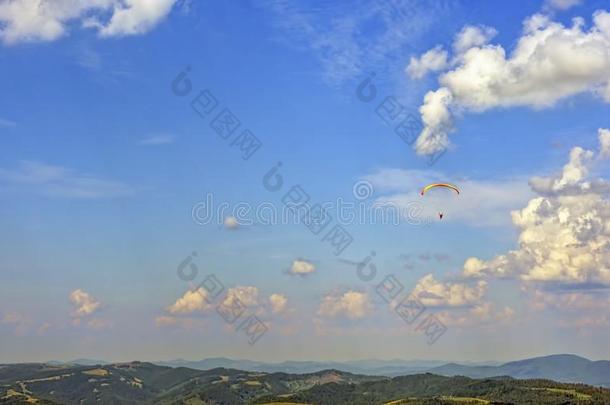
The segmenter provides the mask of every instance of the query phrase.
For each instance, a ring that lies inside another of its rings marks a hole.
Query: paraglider
[[[455,186],[451,184],[447,183],[435,183],[427,185],[423,188],[421,192],[421,196],[423,196],[431,189],[439,187],[446,188],[450,189],[454,191],[459,195],[460,193],[459,189]],[[444,214],[441,212],[439,212],[439,219],[443,219]]]
[[[426,186],[422,189],[421,194],[422,196],[428,191],[433,188],[440,187],[445,187],[454,190],[457,194],[461,194],[460,193],[459,189],[455,186],[451,184],[447,183],[434,183]]]

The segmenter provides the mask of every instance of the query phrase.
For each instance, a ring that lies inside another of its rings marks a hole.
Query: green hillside
[[[321,404],[325,405],[342,404],[474,404],[497,403],[532,404],[595,404],[610,403],[610,390],[579,384],[558,383],[547,380],[518,380],[508,377],[485,379],[473,379],[465,377],[447,377],[430,374],[422,374],[391,378],[365,376],[330,370],[307,374],[268,373],[252,372],[221,368],[204,371],[181,367],[174,368],[138,362],[90,366],[35,364],[0,365],[0,404],[38,403],[43,404],[227,404]]]

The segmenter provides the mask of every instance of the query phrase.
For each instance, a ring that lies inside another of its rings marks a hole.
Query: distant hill
[[[222,368],[207,370],[196,370],[182,367],[174,368],[141,362],[132,362],[105,365],[85,366],[38,364],[17,364],[0,366],[0,403],[7,404],[37,403],[42,404],[118,404],[214,404],[218,405],[273,404],[351,405],[378,404],[486,404],[494,403],[561,404],[584,403],[595,404],[610,403],[610,390],[579,384],[567,384],[544,380],[519,380],[508,377],[473,379],[466,377],[449,377],[430,374],[419,374],[392,378],[360,375],[334,370],[327,370],[303,374],[255,372]]]
[[[199,370],[210,370],[216,368],[233,369],[256,372],[274,373],[279,372],[297,374],[313,373],[324,370],[333,369],[354,374],[392,377],[425,373],[431,373],[446,376],[465,376],[473,378],[486,378],[500,376],[508,376],[520,379],[549,379],[562,382],[582,383],[610,388],[610,361],[591,361],[578,355],[560,354],[504,363],[493,362],[477,363],[473,362],[449,363],[441,361],[411,360],[360,360],[343,362],[323,361],[288,361],[276,363],[261,362],[248,360],[238,360],[221,357],[194,361],[180,359],[171,361],[152,363],[160,366],[177,367],[184,367]],[[109,364],[100,360],[81,359],[66,363],[51,363],[56,365],[75,364],[86,365]]]
[[[196,361],[179,360],[154,363],[174,367],[185,367],[203,370],[207,370],[219,367],[271,373],[277,372],[294,373],[311,373],[328,369],[334,369],[349,373],[392,377],[411,374],[430,373],[446,376],[465,376],[473,378],[485,378],[499,376],[508,376],[521,379],[549,379],[562,382],[582,383],[610,388],[610,361],[592,361],[576,355],[560,354],[505,363],[448,363],[440,361],[406,360],[363,360],[343,362],[289,361],[278,363],[269,363],[246,360],[236,360],[225,358],[213,358]]]
[[[448,376],[466,376],[474,378],[483,378],[497,376],[509,376],[522,379],[544,378],[562,382],[577,382],[598,386],[610,387],[610,361],[591,361],[580,356],[563,354],[528,359],[506,363],[498,366],[469,366],[454,364],[448,364],[430,369],[429,372],[436,374]]]
[[[312,373],[323,370],[334,369],[350,373],[383,376],[396,376],[426,372],[433,368],[446,364],[446,361],[406,360],[362,360],[342,362],[298,361],[288,361],[277,363],[258,362],[249,360],[236,360],[225,358],[211,358],[198,361],[177,360],[153,363],[159,365],[175,367],[186,367],[203,370],[207,370],[219,367],[261,372]],[[481,365],[485,363],[464,363],[472,365]]]

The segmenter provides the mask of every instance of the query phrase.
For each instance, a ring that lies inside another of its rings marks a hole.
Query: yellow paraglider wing
[[[422,196],[429,190],[433,188],[439,187],[443,187],[448,188],[454,190],[457,194],[461,194],[460,193],[459,189],[455,186],[451,184],[447,183],[434,183],[426,186],[422,189],[421,194]]]

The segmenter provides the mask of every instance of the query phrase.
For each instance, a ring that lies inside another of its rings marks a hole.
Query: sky
[[[307,360],[406,359],[502,361],[559,353],[574,353],[593,359],[610,359],[610,251],[610,8],[605,1],[558,0],[498,2],[445,0],[430,4],[405,0],[352,1],[349,5],[328,1],[270,0],[236,2],[173,0],[0,0],[0,226],[0,363],[94,358],[108,361],[194,359],[220,356],[270,361]],[[460,193],[438,187],[421,196],[420,189],[430,183],[455,183]]]

